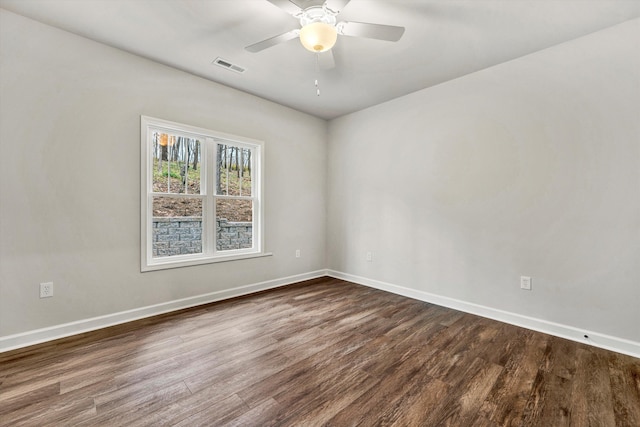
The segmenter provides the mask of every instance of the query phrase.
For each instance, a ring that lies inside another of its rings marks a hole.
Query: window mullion
[[[239,195],[242,196],[243,179],[244,175],[244,148],[240,147],[239,148],[239,160],[238,158],[239,164]]]
[[[172,151],[170,142],[171,136],[168,136],[167,141],[168,146],[167,147],[167,193],[171,193],[171,179],[170,175],[171,167],[171,159]]]
[[[201,169],[205,175],[205,194],[206,206],[202,219],[203,229],[206,239],[206,254],[214,254],[216,245],[215,241],[216,229],[215,193],[216,185],[215,179],[216,179],[215,167],[217,167],[216,162],[216,157],[217,143],[211,138],[206,138],[205,149],[206,147],[206,164],[201,166]]]
[[[182,156],[183,165],[182,166],[183,175],[181,175],[183,180],[183,188],[184,194],[188,194],[188,184],[189,180],[188,177],[189,155],[189,150],[188,148],[189,140],[185,138],[181,144]]]
[[[232,151],[229,147],[229,146],[225,145],[226,149],[225,159],[226,161],[226,187],[225,194],[229,195],[230,168],[231,160],[231,155]]]

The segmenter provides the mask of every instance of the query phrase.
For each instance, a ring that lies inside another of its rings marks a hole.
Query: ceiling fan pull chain
[[[319,53],[316,53],[316,74],[319,75],[320,68],[319,67]],[[316,95],[319,96],[320,96],[320,92],[318,78],[315,79]]]

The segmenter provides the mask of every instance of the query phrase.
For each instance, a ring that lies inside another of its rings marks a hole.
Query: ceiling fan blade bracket
[[[351,0],[326,0],[324,4],[325,9],[326,9],[335,15],[339,14],[350,1]]]

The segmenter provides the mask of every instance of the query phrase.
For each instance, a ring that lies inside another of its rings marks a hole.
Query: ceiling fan
[[[292,30],[245,47],[247,51],[255,53],[276,45],[299,37],[301,42],[305,48],[314,53],[329,52],[334,45],[339,35],[368,38],[395,42],[399,40],[405,31],[404,27],[367,23],[342,21],[338,22],[336,17],[351,0],[327,0],[323,2],[319,0],[266,0],[300,20],[300,29]]]

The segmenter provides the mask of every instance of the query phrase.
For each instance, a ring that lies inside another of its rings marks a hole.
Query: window
[[[262,251],[261,166],[263,146],[262,142],[168,121],[141,116],[141,223],[142,271],[162,269],[267,255]]]

